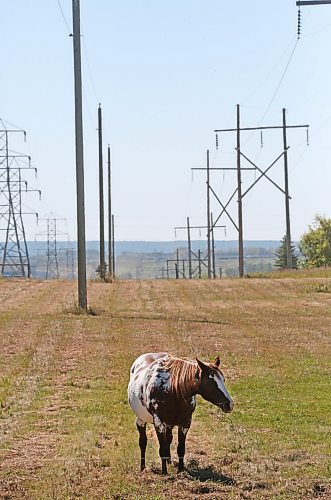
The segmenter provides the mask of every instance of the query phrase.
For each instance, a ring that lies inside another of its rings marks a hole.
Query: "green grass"
[[[0,339],[3,351],[2,364],[4,376],[0,380],[0,398],[2,402],[0,429],[2,467],[0,473],[0,490],[15,498],[133,498],[137,499],[196,498],[313,498],[315,494],[329,492],[330,471],[327,457],[330,446],[330,420],[329,347],[330,321],[329,295],[311,288],[321,278],[300,273],[296,279],[257,279],[189,282],[183,281],[118,282],[110,285],[92,283],[89,288],[90,305],[100,312],[98,316],[76,315],[65,305],[56,312],[40,302],[40,312],[31,319],[31,303],[28,296],[19,313],[8,308]],[[235,400],[235,411],[227,416],[200,398],[187,442],[187,472],[177,475],[175,467],[170,467],[169,477],[161,477],[157,441],[150,430],[147,456],[148,468],[145,474],[139,474],[139,449],[133,414],[128,406],[126,392],[130,363],[142,352],[166,349],[179,355],[200,357],[211,360],[221,353],[228,387]],[[6,335],[19,332],[22,324],[26,325],[23,336],[16,337],[15,353],[11,354]],[[72,291],[63,284],[63,304],[69,303]],[[41,288],[40,301],[47,300]]]

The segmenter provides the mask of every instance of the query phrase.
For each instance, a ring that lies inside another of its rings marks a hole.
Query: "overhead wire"
[[[279,82],[273,94],[265,111],[262,117],[259,122],[258,126],[260,126],[267,114],[273,102],[276,97],[279,90],[288,70],[295,53],[299,40],[300,39],[297,39],[294,46],[287,63],[279,81]]]
[[[91,84],[97,103],[99,99],[95,83],[91,67],[89,60],[86,44],[85,40],[85,36],[82,36],[82,42],[83,50],[85,55],[86,63]]]
[[[275,99],[284,80],[289,68],[292,61],[298,45],[299,37],[297,38],[294,45],[281,76],[275,89],[263,114],[261,118],[258,123],[257,127],[261,126],[271,107]],[[246,140],[243,144],[245,146],[250,140],[255,133],[256,135],[256,131],[252,131],[249,135]],[[260,157],[262,150],[260,147],[259,151],[255,158],[255,162]],[[247,174],[245,174],[243,178],[247,178]]]
[[[83,50],[85,56],[86,64],[88,70],[89,80],[90,78],[92,88],[97,102],[99,101],[97,94],[96,87],[93,76],[91,67],[88,56],[85,38],[85,34],[82,38],[82,42]],[[84,84],[82,84],[82,92],[84,101],[87,111],[87,115],[90,121],[92,126],[95,127],[96,123],[88,101],[86,91]],[[56,0],[59,9],[63,20],[68,31],[68,34],[71,35],[72,31],[61,4],[60,0]]]
[[[71,29],[69,24],[64,13],[62,6],[60,2],[60,0],[56,0],[60,11],[65,24],[68,30],[69,35],[71,35]]]
[[[25,132],[23,128],[16,125],[8,121],[9,120],[5,120],[1,118],[0,119],[0,120],[6,130],[7,128],[6,124],[10,125],[9,126],[13,127],[19,131]]]
[[[295,53],[298,45],[299,40],[302,38],[301,32],[299,29],[297,38],[286,65],[274,92],[258,124],[259,127],[263,121],[268,113],[276,97],[286,75]],[[304,35],[304,37],[312,36],[330,27],[331,25],[330,23],[317,30],[310,33]],[[324,127],[327,122],[329,121],[330,117],[329,117],[324,124],[321,125],[310,137],[314,137],[319,130]],[[294,167],[298,164],[301,158],[305,154],[304,151],[297,160]],[[292,147],[292,150],[298,147],[307,142],[306,140],[296,146]],[[245,144],[248,142],[254,133],[254,131],[246,141]],[[260,157],[261,150],[258,155]],[[300,26],[301,29],[301,23]]]

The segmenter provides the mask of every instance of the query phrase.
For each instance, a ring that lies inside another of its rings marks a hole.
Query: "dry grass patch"
[[[329,375],[330,295],[316,290],[320,277],[299,275],[295,278],[206,281],[162,280],[89,284],[90,305],[100,312],[98,316],[77,316],[68,312],[68,305],[73,303],[73,284],[63,282],[32,285],[20,309],[11,300],[0,318],[0,345],[6,348],[6,355],[0,358],[3,372],[0,435],[0,498],[115,498],[119,499],[206,498],[326,498],[331,495],[327,454],[330,444],[330,398]],[[227,383],[236,402],[234,413],[226,417],[206,402],[200,400],[187,441],[187,471],[179,476],[172,466],[168,477],[161,477],[157,442],[154,431],[150,429],[146,473],[139,474],[139,451],[133,415],[127,404],[126,389],[130,364],[139,353],[164,349],[179,355],[213,359],[218,352],[223,357]],[[13,296],[16,284],[1,281],[0,286],[9,287]]]

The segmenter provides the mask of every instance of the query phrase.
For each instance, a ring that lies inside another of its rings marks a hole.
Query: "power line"
[[[67,20],[64,13],[63,9],[61,5],[60,0],[57,0],[57,3],[61,13],[63,19],[66,26],[68,30],[69,35],[73,34],[71,33],[71,29]]]
[[[259,125],[262,123],[268,112],[278,92],[285,77],[289,67],[292,60],[298,44],[299,39],[297,39],[294,46],[284,70],[282,75],[276,88],[268,105],[260,121],[259,120]]]
[[[99,101],[99,97],[98,97],[95,83],[91,67],[89,60],[86,44],[85,40],[85,36],[82,36],[83,46],[83,50],[85,55],[87,66],[88,72],[93,90],[96,100]]]
[[[265,118],[269,111],[277,95],[283,81],[285,77],[296,50],[299,40],[299,38],[297,38],[287,63],[275,90],[261,118],[258,123],[259,128],[261,124]],[[244,143],[244,146],[248,143],[254,134],[254,130],[249,136]]]

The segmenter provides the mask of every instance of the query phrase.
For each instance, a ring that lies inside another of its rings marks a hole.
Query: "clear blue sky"
[[[113,177],[113,207],[116,223],[116,238],[120,240],[174,240],[174,226],[184,226],[188,215],[193,226],[206,224],[205,172],[195,172],[192,180],[191,168],[205,165],[206,148],[210,149],[212,166],[235,166],[235,135],[220,136],[220,151],[215,151],[214,128],[235,127],[236,103],[241,104],[242,125],[251,126],[281,124],[281,109],[286,107],[288,124],[310,124],[310,146],[306,147],[306,136],[304,130],[288,131],[292,237],[296,241],[308,227],[316,213],[331,216],[331,55],[331,6],[302,7],[302,35],[281,83],[282,77],[296,43],[297,11],[294,0],[279,0],[275,2],[260,0],[230,2],[226,0],[81,0],[83,53],[86,216],[86,239],[98,239],[98,194],[97,105],[102,102],[104,129],[104,161],[108,141],[112,149]],[[27,130],[27,143],[16,140],[12,148],[30,154],[39,174],[36,180],[30,175],[30,186],[42,189],[42,202],[33,194],[24,197],[24,205],[44,216],[50,212],[66,218],[68,223],[59,227],[76,240],[73,72],[72,40],[56,0],[13,0],[2,4],[0,96],[0,118]],[[285,232],[284,196],[264,179],[244,199],[244,239],[281,239]],[[265,169],[282,150],[282,132],[265,132],[261,150],[259,134],[245,134],[241,150]],[[235,173],[213,173],[212,186],[225,203],[236,186]],[[225,217],[219,222],[227,226],[226,234],[219,228],[216,239],[236,239],[238,235]],[[27,239],[46,228],[35,226],[33,218],[26,217]],[[283,185],[283,165],[280,161],[270,171],[271,177]],[[60,0],[64,15],[71,27],[71,0]],[[243,174],[243,190],[254,181],[254,173]],[[220,210],[216,202],[212,206],[215,219]],[[235,218],[237,209],[235,201],[229,208]],[[194,231],[191,238],[200,239],[199,231]],[[185,238],[185,233],[178,233],[177,237]]]

